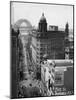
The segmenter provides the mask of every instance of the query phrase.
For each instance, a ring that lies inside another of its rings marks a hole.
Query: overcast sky
[[[46,18],[48,25],[57,25],[61,28],[64,28],[66,23],[68,22],[69,24],[69,26],[72,30],[73,26],[73,6],[58,5],[54,5],[42,4],[25,3],[21,3],[15,2],[13,3],[12,4],[12,19],[11,17],[12,21],[12,24],[16,22],[17,20],[22,19],[27,19],[29,22],[30,20],[30,22],[33,26],[37,26],[39,21],[41,17],[43,12],[44,12],[44,14]]]

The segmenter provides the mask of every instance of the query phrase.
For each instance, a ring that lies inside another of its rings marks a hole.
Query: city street
[[[21,88],[22,87],[28,88],[29,86],[29,89],[33,88],[37,88],[38,89],[37,92],[39,92],[40,96],[41,96],[41,95],[43,91],[42,92],[42,88],[41,85],[42,87],[41,83],[42,85],[41,81],[37,80],[35,76],[33,68],[36,66],[33,64],[34,63],[30,61],[30,57],[29,52],[26,47],[27,47],[27,43],[25,39],[24,38],[20,39],[22,40],[23,48],[23,66],[24,64],[23,70],[24,68],[23,73],[24,79],[22,81],[21,80],[19,84]],[[27,91],[27,90],[26,89],[26,91]],[[37,95],[36,94],[36,96],[37,96]]]

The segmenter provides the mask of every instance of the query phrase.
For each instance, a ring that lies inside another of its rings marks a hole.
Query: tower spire
[[[69,26],[68,21],[65,26],[66,37],[67,36],[68,38],[69,32]]]
[[[39,31],[44,32],[48,31],[47,30],[47,23],[46,19],[44,15],[44,14],[43,12],[40,20],[39,23]]]

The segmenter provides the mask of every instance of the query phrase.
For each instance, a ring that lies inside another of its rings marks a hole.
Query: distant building
[[[73,61],[74,60],[46,60],[48,61],[43,61],[41,64],[41,78],[43,85],[44,83],[44,87],[45,87],[47,91],[51,92],[49,88],[50,85],[51,87],[51,82],[52,84],[52,89],[50,86],[51,90],[55,93],[55,90],[57,92],[56,88],[65,89],[66,93],[68,91],[74,92],[74,76],[73,78],[74,74]],[[54,90],[52,90],[53,89],[54,87]],[[61,92],[63,91],[62,89]],[[49,82],[50,80],[50,84]]]
[[[69,27],[68,22],[65,27],[65,34],[66,32],[65,41],[65,59],[74,59],[74,42],[73,37],[69,37]],[[72,34],[73,34],[73,33],[72,32]]]
[[[49,30],[52,31],[58,31],[58,26],[49,25]]]
[[[32,40],[31,44],[32,50],[32,58],[38,69],[39,67],[40,69],[40,64],[42,60],[44,55],[48,55],[46,56],[50,59],[65,59],[65,52],[64,45],[65,33],[64,31],[60,31],[58,30],[58,26],[49,26],[49,30],[47,30],[47,22],[45,17],[43,13],[42,16],[40,20],[38,25],[38,29],[33,29],[32,32],[31,37],[32,35]]]

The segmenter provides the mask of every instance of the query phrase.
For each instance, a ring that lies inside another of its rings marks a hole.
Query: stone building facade
[[[33,29],[32,32],[31,36],[32,38],[31,46],[32,50],[32,58],[35,63],[38,69],[38,66],[40,69],[40,64],[42,60],[44,55],[48,55],[46,56],[50,59],[65,59],[65,50],[64,52],[65,48],[64,50],[65,45],[64,47],[65,43],[64,45],[65,37],[65,32],[63,31],[59,31],[57,26],[50,26],[50,30],[47,30],[47,21],[44,15],[44,13],[43,13],[38,25],[38,29]]]

